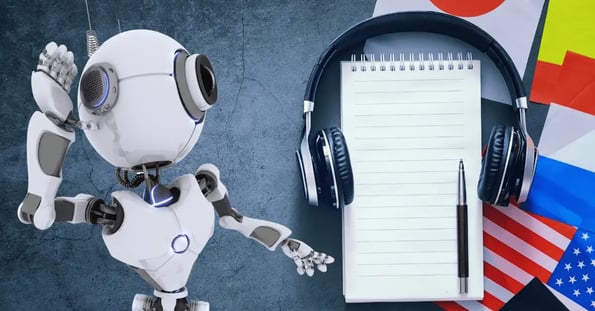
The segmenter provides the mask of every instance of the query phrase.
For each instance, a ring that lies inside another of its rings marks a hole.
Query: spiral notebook
[[[347,302],[468,300],[483,299],[482,211],[476,188],[481,162],[481,118],[480,63],[469,55],[437,54],[364,56],[341,62],[341,103],[342,129],[348,143],[355,182],[355,201],[343,210],[343,265],[344,295]],[[458,162],[464,159],[467,185],[469,245],[469,293],[460,295],[457,265],[456,207]]]

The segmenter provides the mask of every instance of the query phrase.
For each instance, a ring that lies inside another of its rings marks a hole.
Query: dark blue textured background
[[[212,310],[430,310],[438,308],[429,303],[375,304],[345,305],[342,294],[341,261],[341,220],[339,210],[309,208],[304,200],[294,152],[300,140],[303,126],[301,101],[311,67],[320,53],[339,33],[353,24],[372,15],[374,1],[100,1],[90,0],[91,22],[101,42],[118,33],[118,18],[123,30],[145,28],[160,31],[176,39],[191,52],[207,54],[214,66],[219,85],[218,104],[209,111],[202,137],[186,159],[178,165],[163,172],[164,183],[184,173],[193,173],[200,164],[210,161],[219,167],[235,207],[245,215],[283,223],[292,229],[296,238],[304,240],[316,249],[334,255],[337,260],[325,274],[317,272],[312,279],[297,275],[294,263],[279,251],[272,253],[237,233],[216,228],[214,235],[196,263],[188,286],[190,298],[210,301]],[[37,108],[30,91],[30,74],[35,67],[39,53],[50,40],[67,46],[74,52],[77,66],[82,69],[86,60],[85,37],[87,22],[84,1],[33,1],[1,0],[0,5],[0,182],[4,189],[5,198],[0,206],[0,310],[129,310],[134,293],[152,294],[152,289],[130,269],[110,257],[103,243],[98,226],[58,224],[44,232],[18,222],[15,211],[27,191],[26,147],[26,128],[31,115]],[[67,156],[63,173],[64,180],[58,194],[66,196],[87,193],[109,200],[109,193],[121,189],[114,179],[114,169],[96,153],[81,133],[77,133],[77,140]],[[529,121],[530,129],[537,141],[546,108],[536,107]],[[334,98],[337,94],[336,71],[326,76],[321,88],[329,90],[320,98]],[[493,119],[510,109],[492,105],[482,114],[488,131]],[[336,105],[329,108],[335,122],[321,126],[337,125]],[[534,49],[527,71],[531,74],[535,57]]]

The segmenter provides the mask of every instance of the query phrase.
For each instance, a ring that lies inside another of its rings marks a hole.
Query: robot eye
[[[213,98],[213,95],[217,96],[216,95],[215,77],[210,67],[208,67],[203,64],[199,64],[199,68],[200,78],[198,79],[199,83],[199,87],[202,81],[202,85],[201,90],[204,90],[205,97],[209,99]]]
[[[107,97],[107,91],[109,88],[109,81],[106,73],[102,70],[94,70],[92,71],[88,71],[82,78],[82,84],[81,82],[83,100],[86,107],[91,109],[95,109],[105,102],[105,100]]]
[[[190,55],[185,50],[178,50],[174,57],[174,76],[179,95],[184,108],[192,120],[196,123],[200,123],[203,119],[206,111],[211,108],[216,101],[217,97],[217,84],[211,63],[205,55],[197,54]]]
[[[203,111],[210,109],[212,105],[214,105],[217,99],[217,87],[215,75],[213,71],[212,66],[207,56],[203,55],[197,55],[194,61],[195,61],[196,81],[201,94],[202,103],[200,103],[200,109]]]
[[[90,110],[95,114],[101,114],[111,109],[117,98],[117,78],[113,69],[108,64],[96,64],[87,69],[81,79],[81,85],[80,89],[82,102],[86,108]]]

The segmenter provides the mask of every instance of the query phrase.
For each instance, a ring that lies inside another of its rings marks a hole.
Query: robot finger
[[[70,78],[72,80],[78,73],[78,69],[76,65],[74,63],[69,66],[68,78]]]
[[[49,67],[52,62],[54,58],[49,55],[48,54],[46,50],[45,49],[40,53],[38,63],[37,70],[41,70],[47,72],[49,72]]]
[[[48,61],[49,75],[54,79],[58,80],[61,74],[65,64],[65,59],[68,51],[65,45],[60,45],[54,50],[52,54],[48,53],[49,54]],[[63,81],[59,81],[59,83],[63,84]]]
[[[58,56],[58,45],[54,42],[52,41],[47,44],[45,48],[42,52],[48,59],[52,59]]]
[[[71,51],[67,51],[67,52],[64,58],[65,63],[69,65],[73,65],[74,63],[74,55]]]
[[[62,66],[57,74],[57,80],[61,85],[65,85],[65,82],[68,77],[68,72],[69,74],[70,68],[67,66]]]
[[[318,257],[317,256],[317,261],[321,262],[319,263],[330,264],[334,262],[334,258],[331,256],[324,253],[320,253]]]
[[[72,63],[64,68],[68,68],[66,73],[64,77],[64,81],[63,86],[66,91],[69,92],[74,78],[77,75],[78,71],[76,64]]]
[[[40,54],[38,63],[37,68],[38,72],[40,70],[46,72],[50,71],[49,70],[48,65],[49,65],[49,61],[47,57],[42,53],[43,54]]]
[[[312,260],[316,265],[324,263],[324,257],[319,253],[315,252],[312,257]]]
[[[317,267],[318,270],[322,272],[326,272],[327,270],[327,265],[325,264],[318,264]]]
[[[301,265],[297,267],[297,272],[299,275],[303,275],[305,273],[306,269],[302,266]]]
[[[68,50],[66,46],[62,44],[57,48],[57,58],[60,60],[64,60],[68,52]]]
[[[63,67],[62,63],[61,62],[54,59],[54,61],[49,63],[49,74],[52,78],[57,79],[59,73]]]
[[[306,274],[310,277],[312,277],[313,276],[315,271],[313,267],[314,266],[310,266],[306,268]]]
[[[313,257],[312,260],[317,264],[324,264],[329,262],[326,262],[326,261],[329,256],[324,253],[318,253],[316,252]],[[333,260],[334,262],[334,259]]]
[[[308,276],[312,277],[315,271],[314,267],[315,265],[311,259],[311,258],[306,259],[305,257],[304,259],[300,260],[302,261],[303,269]]]
[[[307,274],[308,276],[312,276],[314,273],[313,263],[310,260],[295,258],[294,261],[297,266],[297,271],[299,275]]]
[[[327,256],[324,261],[325,264],[331,264],[336,260],[331,256]]]

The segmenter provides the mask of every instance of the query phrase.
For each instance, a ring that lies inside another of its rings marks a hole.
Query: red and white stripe
[[[513,205],[505,208],[489,206],[485,204],[483,208],[484,232],[483,236],[484,246],[484,299],[480,301],[469,301],[441,302],[437,304],[447,310],[498,310],[536,276],[544,285],[548,280],[576,231],[574,227],[546,218],[528,213]],[[550,288],[553,293],[571,310],[583,310],[585,309]]]

